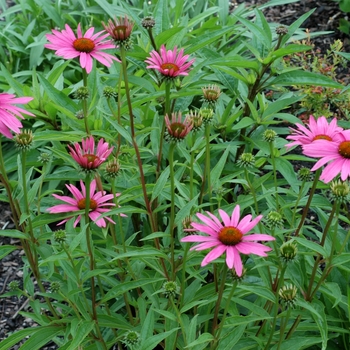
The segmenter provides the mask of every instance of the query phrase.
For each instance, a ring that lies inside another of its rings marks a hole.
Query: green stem
[[[244,169],[245,173],[245,177],[249,187],[251,195],[252,195],[254,201],[256,214],[257,216],[259,212],[258,206],[258,203],[256,193],[254,188],[250,180],[249,174],[247,168],[245,167]],[[259,221],[258,226],[261,233],[263,229],[261,221]]]
[[[333,258],[335,251],[337,240],[338,227],[339,217],[340,204],[336,202],[335,202],[332,208],[336,207],[335,222],[333,235],[332,240],[331,250],[327,265],[322,274],[322,275],[313,291],[310,296],[310,301],[311,301],[321,285],[325,280],[333,268],[332,263]],[[327,231],[327,233],[331,223],[330,219],[327,223],[327,225],[329,221],[330,223],[328,226]],[[322,247],[324,244],[325,238],[322,245],[321,243]]]
[[[5,187],[9,202],[15,225],[17,230],[20,230],[19,218],[21,215],[20,209],[17,204],[14,200],[12,196],[12,188],[8,178],[4,163],[4,158],[2,152],[2,138],[0,133],[0,180],[4,187]]]
[[[281,320],[280,335],[279,340],[277,346],[277,350],[279,350],[282,344],[283,340],[283,336],[289,320],[292,308],[290,307],[288,307],[287,313],[285,317],[284,316],[283,324]]]
[[[314,264],[312,272],[309,281],[308,290],[306,294],[305,300],[311,301],[314,293],[312,293],[312,289],[314,281],[315,280],[320,261],[322,258],[320,254],[318,254]],[[333,220],[333,219],[337,206],[339,210],[336,200],[333,204],[332,210],[329,216],[328,220],[324,229],[320,244],[323,247],[325,243],[326,237]]]
[[[195,140],[195,136],[194,138],[195,133],[191,133],[192,147],[190,153],[190,190],[190,198],[188,199],[192,200],[193,198],[193,187],[194,169],[194,161],[195,153],[193,147],[194,149]]]
[[[169,230],[171,241],[171,256],[172,276],[173,280],[175,281],[175,234],[174,229],[175,207],[175,183],[174,160],[174,149],[176,144],[171,142],[169,152],[169,156],[170,180],[170,184],[171,206],[170,215]]]
[[[224,291],[225,287],[226,278],[227,270],[228,269],[226,264],[224,264],[222,273],[220,286],[218,292],[218,296],[215,307],[213,320],[212,329],[212,333],[215,338],[215,333],[217,329],[218,323],[218,319],[220,308],[220,306]]]
[[[149,35],[152,46],[155,51],[157,51],[157,47],[153,36],[152,28],[147,28],[147,31]]]
[[[275,189],[276,207],[276,211],[280,210],[279,209],[279,202],[278,197],[279,197],[278,193],[277,174],[276,164],[275,160],[274,147],[273,142],[269,142],[271,160],[273,168],[274,183]]]
[[[303,192],[305,184],[306,184],[306,180],[303,180],[301,185],[300,188],[297,199],[294,206],[292,217],[292,227],[294,227],[296,213],[298,205],[302,197]]]
[[[93,247],[90,229],[90,220],[89,216],[90,208],[90,194],[91,176],[87,173],[85,180],[85,212],[86,234],[86,241],[88,250],[90,271],[93,272],[95,269],[95,264]],[[95,279],[93,275],[90,279],[91,289],[92,314],[92,317],[95,323],[95,329],[98,337],[104,349],[108,349],[103,338],[98,321],[97,312],[96,292],[95,287]]]
[[[180,308],[181,309],[183,305],[183,303],[185,296],[186,278],[186,269],[187,257],[190,246],[191,245],[187,244],[185,246],[184,255],[182,261],[183,261],[182,266],[181,286],[181,293],[179,302]]]
[[[205,151],[205,164],[204,169],[203,180],[200,195],[199,203],[202,204],[203,199],[204,195],[205,185],[207,185],[208,194],[210,203],[211,211],[213,211],[212,205],[211,194],[211,186],[210,171],[211,173],[210,164],[210,131],[211,127],[210,124],[206,124],[205,127],[206,153]]]
[[[275,291],[275,299],[274,312],[274,316],[270,333],[269,337],[266,344],[265,345],[264,350],[268,350],[273,337],[276,326],[278,314],[279,306],[279,291],[281,287],[284,280],[284,274],[286,270],[287,264],[284,264],[281,271],[276,290]]]
[[[175,303],[172,296],[169,297],[169,298],[173,308],[176,314],[178,322],[181,328],[185,347],[187,346],[187,340],[186,336],[187,332],[186,328],[182,320],[180,310],[179,312],[178,308]]]
[[[90,135],[90,132],[88,124],[88,112],[87,99],[84,98],[82,101],[83,113],[84,118],[85,130],[88,135]],[[87,88],[88,88],[87,79],[87,73],[85,69],[86,68],[82,68],[83,82],[83,86]]]
[[[224,311],[221,319],[220,322],[218,330],[215,336],[216,341],[217,343],[220,339],[220,336],[223,328],[225,319],[228,311],[228,309],[231,303],[231,300],[236,289],[237,283],[237,281],[234,281],[233,286],[232,284],[231,290],[226,302]]]
[[[285,338],[285,340],[289,339],[292,335],[296,329],[301,320],[301,315],[299,314],[295,320],[293,324],[287,334]]]
[[[76,269],[76,267],[73,259],[70,253],[67,249],[65,245],[66,244],[63,244],[61,245],[67,256],[69,260],[76,278],[76,282],[79,289],[84,300],[85,306],[88,313],[89,311],[89,313],[91,317],[90,307],[84,290],[82,286],[82,282],[78,272]]]
[[[128,80],[126,61],[126,54],[125,50],[123,46],[121,46],[120,49],[121,60],[124,80],[126,97],[127,97],[127,103],[129,112],[130,120],[130,127],[131,131],[132,141],[135,151],[137,157],[137,161],[140,173],[141,183],[146,210],[147,210],[153,232],[156,232],[156,224],[154,221],[153,215],[149,200],[147,194],[145,179],[143,169],[142,162],[138,145],[136,139],[134,123],[134,118],[132,104],[129,87]]]
[[[152,232],[157,232],[157,224],[155,220],[149,199],[147,194],[146,184],[143,169],[142,162],[139,149],[136,139],[134,124],[134,118],[131,99],[127,75],[126,56],[125,50],[123,46],[121,46],[120,51],[122,67],[123,74],[125,86],[125,90],[130,119],[130,126],[132,139],[132,143],[134,147],[137,159],[137,163],[139,168],[141,185],[146,208],[149,218],[152,230]],[[165,277],[169,280],[169,275],[163,258],[160,258],[161,265],[162,265]],[[157,237],[154,241],[156,246],[156,248],[160,250],[160,245],[159,240]]]
[[[319,178],[321,174],[321,169],[317,169],[313,183],[312,187],[311,188],[307,203],[306,204],[303,211],[302,217],[297,228],[295,232],[295,236],[299,236],[300,231],[304,223],[307,216],[310,205],[318,183]]]
[[[161,132],[160,136],[160,140],[158,156],[156,172],[156,177],[158,178],[160,173],[162,160],[163,146],[164,142],[165,126],[165,120],[163,117]],[[170,101],[171,103],[170,96],[170,92],[171,86],[170,82],[165,82],[165,99],[164,112],[164,116],[167,115],[170,119],[171,117],[171,112]]]

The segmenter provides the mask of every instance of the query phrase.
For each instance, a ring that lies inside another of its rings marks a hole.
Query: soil
[[[346,35],[338,30],[339,20],[347,15],[340,11],[337,3],[330,0],[302,0],[302,1],[285,5],[276,6],[272,8],[264,9],[264,14],[269,22],[276,22],[288,26],[309,10],[315,9],[314,13],[303,23],[302,28],[308,28],[310,32],[325,31],[332,31],[328,34],[311,40],[316,48],[325,53],[331,43],[338,39],[342,40],[344,44],[344,52],[350,52],[350,40]],[[0,298],[0,341],[4,339],[15,331],[36,325],[32,320],[21,315],[21,311],[29,311],[28,300],[23,297],[19,298],[15,297],[8,297],[4,298]],[[21,268],[23,264],[22,258],[24,253],[19,249],[13,252],[0,261],[0,295],[8,291],[8,286],[11,281],[17,281],[21,286],[22,282],[22,273]],[[14,228],[11,217],[11,213],[7,204],[0,203],[0,229],[7,229]],[[249,1],[235,0],[230,0],[230,10],[234,9],[238,4],[244,3],[248,6],[260,5],[267,2],[263,0],[253,0]],[[0,245],[20,245],[18,240],[0,236]],[[57,349],[56,345],[52,344],[41,348],[45,350]],[[348,69],[345,70],[342,75],[348,75]],[[10,349],[18,349],[20,345],[16,345]]]

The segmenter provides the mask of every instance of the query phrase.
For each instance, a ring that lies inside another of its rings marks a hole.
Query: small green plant
[[[299,113],[306,116],[311,114],[329,116],[337,114],[339,118],[346,119],[350,119],[350,96],[349,91],[338,88],[333,88],[321,86],[296,86],[296,88],[303,96],[300,102],[300,108]],[[328,77],[342,84],[343,82],[337,78],[339,70],[347,68],[347,60],[341,54],[343,50],[343,43],[339,40],[334,41],[323,55],[319,49],[315,49],[310,37],[302,41],[302,43],[311,47],[311,50],[285,57],[284,62],[286,66],[290,68],[297,67],[302,67],[303,70],[318,73]]]

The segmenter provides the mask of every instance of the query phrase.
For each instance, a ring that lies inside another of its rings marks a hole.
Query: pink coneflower
[[[96,148],[95,145],[95,141],[92,135],[87,138],[82,140],[81,146],[79,142],[74,144],[74,148],[68,145],[69,150],[72,157],[83,169],[92,170],[96,169],[106,160],[113,150],[113,146],[109,148],[109,144],[101,138],[98,143]]]
[[[110,40],[102,41],[110,35],[108,33],[100,35],[106,31],[101,31],[95,34],[94,33],[94,26],[88,29],[85,34],[82,34],[80,23],[77,28],[77,38],[67,23],[65,26],[65,30],[60,31],[52,30],[52,34],[45,34],[50,43],[43,46],[56,51],[55,54],[64,58],[65,59],[70,59],[78,57],[80,58],[80,64],[82,68],[85,68],[87,73],[91,72],[94,58],[104,65],[110,67],[114,60],[120,62],[116,57],[103,51],[103,50],[115,48],[115,45]]]
[[[173,50],[168,50],[168,52],[163,44],[160,49],[160,54],[154,50],[150,52],[151,57],[146,59],[145,61],[148,65],[147,68],[155,69],[159,71],[163,76],[174,78],[180,75],[188,75],[188,68],[192,65],[195,60],[193,59],[188,62],[185,61],[189,58],[189,55],[184,55],[184,49],[181,49],[178,54],[176,45]]]
[[[30,97],[22,97],[16,98],[15,95],[6,93],[0,93],[0,133],[12,140],[13,136],[10,131],[11,130],[16,133],[20,133],[20,128],[22,128],[22,124],[16,117],[23,119],[22,114],[33,116],[35,115],[19,107],[15,106],[15,104],[25,104],[29,102],[34,98]]]
[[[192,129],[193,127],[193,122],[190,116],[186,116],[184,121],[182,121],[182,116],[181,112],[176,113],[172,113],[172,117],[171,122],[168,115],[165,116],[165,121],[167,129],[167,133],[166,138],[169,141],[176,141],[174,142],[182,141],[188,134]]]
[[[339,174],[341,174],[341,180],[344,181],[349,177],[350,173],[350,130],[340,132],[337,136],[337,140],[331,142],[324,140],[317,140],[312,143],[303,146],[303,153],[308,156],[317,158],[322,157],[316,163],[311,170],[316,170],[327,163],[329,163],[322,172],[320,179],[326,183],[330,182],[332,180]]]
[[[200,266],[205,266],[226,252],[226,264],[230,269],[234,268],[238,276],[242,276],[243,265],[241,259],[240,254],[254,254],[265,257],[268,255],[265,253],[272,249],[254,241],[271,241],[276,239],[268,234],[256,234],[246,235],[250,230],[256,226],[263,216],[260,215],[251,221],[252,215],[247,215],[240,221],[240,207],[238,204],[234,209],[231,217],[224,211],[219,208],[219,213],[221,217],[223,225],[219,219],[209,212],[207,212],[210,218],[200,213],[195,214],[204,224],[193,222],[191,224],[194,230],[207,234],[209,236],[195,235],[190,235],[181,239],[181,242],[198,242],[200,244],[191,248],[191,250],[203,250],[213,248],[205,257]]]
[[[287,136],[287,139],[295,141],[285,145],[288,149],[294,146],[300,145],[304,145],[312,143],[313,141],[321,139],[329,141],[333,141],[337,139],[337,135],[343,130],[341,127],[337,126],[337,121],[335,117],[329,124],[324,116],[319,117],[316,121],[311,114],[309,120],[309,124],[307,127],[300,124],[296,124],[298,129],[289,128],[291,129],[293,135]]]
[[[106,219],[112,223],[116,223],[108,217],[98,219],[101,214],[109,211],[109,209],[101,207],[108,206],[115,206],[115,204],[111,202],[107,202],[114,198],[113,194],[106,195],[104,191],[99,191],[95,193],[96,189],[96,180],[93,180],[90,185],[90,201],[89,205],[90,209],[89,216],[91,220],[95,222],[97,226],[102,227],[106,227]],[[84,210],[86,206],[86,189],[83,181],[80,181],[80,185],[82,190],[81,192],[73,185],[65,185],[68,189],[73,195],[74,198],[53,194],[54,197],[69,204],[60,204],[47,209],[51,213],[58,213],[73,212],[77,211]],[[79,214],[73,225],[75,228],[81,219],[81,215]],[[68,221],[71,218],[68,218],[57,224],[60,225]],[[120,192],[115,195],[119,196]]]
[[[123,17],[125,18],[121,17],[118,19],[115,18],[114,21],[110,19],[106,25],[103,21],[102,24],[105,29],[114,40],[119,43],[126,40],[130,37],[134,24],[130,22],[127,16]]]

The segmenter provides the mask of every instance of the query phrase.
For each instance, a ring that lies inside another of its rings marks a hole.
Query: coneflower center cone
[[[77,204],[78,208],[81,210],[86,208],[86,198],[83,198],[79,200]],[[97,209],[98,206],[96,201],[94,199],[90,199],[89,208],[93,210]]]
[[[97,159],[99,159],[99,157],[93,154],[84,154],[83,157],[87,159],[88,163],[92,163]]]
[[[243,238],[243,233],[238,229],[237,228],[228,226],[221,229],[218,234],[218,239],[224,244],[229,246],[233,246],[241,242],[242,236]]]
[[[330,136],[321,134],[322,135],[318,135],[314,137],[313,141],[318,140],[323,140],[332,141],[332,138]]]
[[[170,129],[171,127],[171,129],[173,133],[173,135],[180,135],[183,130],[185,130],[185,126],[181,123],[172,123]]]
[[[94,41],[88,38],[79,38],[75,40],[74,39],[73,45],[74,49],[75,49],[80,52],[82,52],[89,53],[93,51],[95,47],[95,45]]]
[[[341,142],[338,149],[338,153],[343,157],[349,159],[350,159],[350,141],[345,141]]]
[[[173,72],[177,72],[179,69],[179,68],[176,64],[170,63],[163,63],[161,66],[162,69],[165,70],[173,70]]]
[[[124,39],[125,39],[126,29],[127,31],[127,26],[123,25],[119,25],[121,26],[116,26],[113,30],[114,35],[119,38],[120,35],[124,36],[121,38]]]

